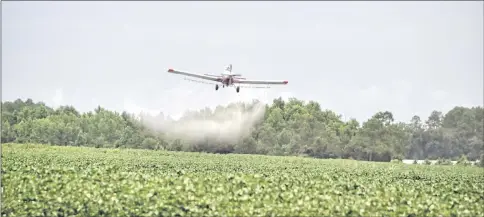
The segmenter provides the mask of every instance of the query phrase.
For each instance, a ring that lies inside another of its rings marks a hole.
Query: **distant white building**
[[[405,159],[401,161],[403,161],[403,163],[408,164],[413,164],[415,160],[409,159]],[[479,163],[479,160],[475,160],[477,161],[468,161],[473,165],[475,165]],[[417,164],[424,164],[425,160],[417,160]],[[435,163],[439,160],[428,160],[430,161],[432,165],[437,164]],[[456,161],[452,161],[450,162],[454,165],[458,162]]]

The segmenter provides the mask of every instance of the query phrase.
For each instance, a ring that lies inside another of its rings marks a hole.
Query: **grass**
[[[350,160],[322,160],[298,157],[283,157],[248,155],[226,155],[140,150],[129,150],[64,147],[30,144],[2,144],[2,216],[212,216],[359,216],[484,216],[484,169],[475,167],[411,165],[388,163],[362,162]]]

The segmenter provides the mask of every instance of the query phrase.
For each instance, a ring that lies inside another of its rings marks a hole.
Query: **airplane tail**
[[[226,65],[225,72],[228,72],[230,75],[232,71],[232,64],[229,64],[227,67]]]

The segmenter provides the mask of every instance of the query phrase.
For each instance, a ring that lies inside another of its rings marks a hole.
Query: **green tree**
[[[312,101],[307,102],[294,98],[287,100],[278,97],[270,104],[264,106],[265,112],[261,120],[253,125],[250,134],[232,143],[222,142],[215,138],[209,137],[199,141],[194,141],[159,131],[150,122],[166,121],[177,122],[161,113],[154,117],[141,116],[125,112],[119,113],[98,106],[91,111],[82,113],[72,106],[67,105],[54,109],[47,106],[42,102],[35,102],[31,99],[2,102],[2,142],[31,143],[43,143],[55,145],[84,146],[114,148],[166,149],[176,151],[193,151],[223,153],[233,153],[284,155],[302,155],[320,158],[348,158],[375,161],[388,161],[405,157],[415,159],[439,159],[446,162],[450,159],[463,159],[476,160],[484,154],[484,109],[480,107],[456,107],[445,114],[436,110],[431,112],[426,121],[422,121],[419,116],[415,116],[407,123],[395,122],[392,111],[378,111],[370,119],[360,122],[351,118],[344,122],[336,112],[323,108],[318,102]],[[198,111],[187,111],[184,116],[177,121],[181,123],[194,118],[224,121],[232,117],[226,115],[235,109],[245,112],[255,109],[258,101],[247,103],[233,103],[226,106],[219,106],[215,109],[205,108]]]

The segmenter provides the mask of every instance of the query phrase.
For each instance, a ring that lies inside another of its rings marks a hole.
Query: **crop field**
[[[2,144],[2,216],[216,216],[441,216],[484,216],[484,169],[476,167],[412,165],[392,163],[363,162],[350,160],[326,160],[297,157],[283,157],[248,155],[225,155],[141,150],[64,147],[30,144]]]

